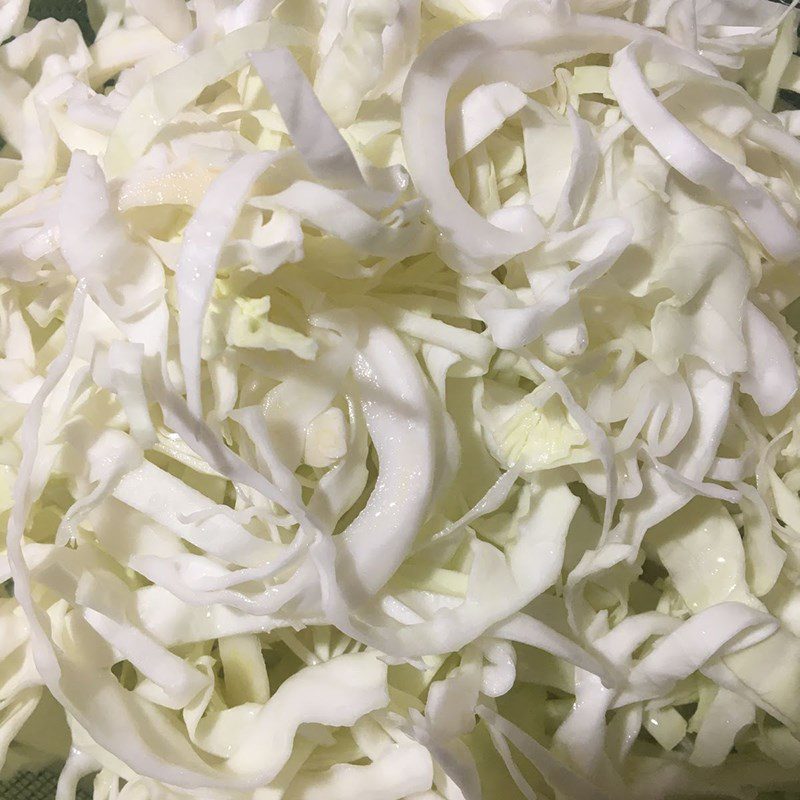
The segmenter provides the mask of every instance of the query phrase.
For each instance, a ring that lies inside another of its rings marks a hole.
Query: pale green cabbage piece
[[[800,296],[800,112],[784,106],[778,90],[800,91],[795,12],[762,0],[99,0],[88,3],[97,40],[87,47],[75,23],[27,19],[27,1],[0,8],[0,480],[0,514],[7,532],[0,556],[0,778],[61,761],[57,800],[73,800],[80,777],[94,775],[94,800],[469,800],[511,798],[791,797],[800,781],[800,425],[796,302]]]

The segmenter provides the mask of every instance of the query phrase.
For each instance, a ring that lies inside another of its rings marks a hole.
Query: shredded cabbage
[[[0,512],[7,532],[0,557],[0,778],[60,761],[57,800],[74,800],[80,779],[94,775],[94,800],[437,800],[793,797],[800,782],[800,346],[800,114],[782,99],[800,88],[796,11],[761,0],[98,0],[88,5],[96,39],[87,46],[76,23],[28,19],[29,3],[11,0],[0,7]]]

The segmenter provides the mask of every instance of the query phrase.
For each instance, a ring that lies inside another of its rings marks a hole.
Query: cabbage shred
[[[796,302],[800,296],[800,112],[781,107],[780,89],[800,90],[796,12],[761,0],[100,0],[87,4],[95,38],[89,47],[75,21],[30,20],[27,0],[9,0],[0,10],[0,510],[7,533],[0,557],[0,777],[62,761],[57,800],[73,800],[79,779],[94,774],[94,800],[434,800],[790,797],[800,780],[800,415]]]

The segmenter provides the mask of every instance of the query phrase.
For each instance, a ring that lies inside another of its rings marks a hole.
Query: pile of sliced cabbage
[[[774,111],[779,89],[800,88],[795,11],[761,0],[99,0],[88,3],[97,40],[87,47],[75,22],[26,20],[28,1],[11,0],[0,7],[0,505],[6,535],[0,559],[0,777],[64,761],[57,799],[71,800],[82,777],[94,775],[94,800],[463,800],[783,797],[800,785],[800,410],[797,340],[790,307],[800,294],[800,111]]]

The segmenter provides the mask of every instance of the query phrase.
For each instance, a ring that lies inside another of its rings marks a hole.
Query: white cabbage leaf
[[[61,762],[57,800],[74,800],[82,778],[93,775],[93,800],[474,800],[498,798],[790,798],[800,783],[800,143],[800,112],[785,104],[800,88],[796,11],[761,0],[158,0],[95,0],[88,5],[96,39],[87,46],[76,23],[29,19],[29,3],[9,1],[0,8],[0,511],[6,533],[0,552],[0,779]]]

